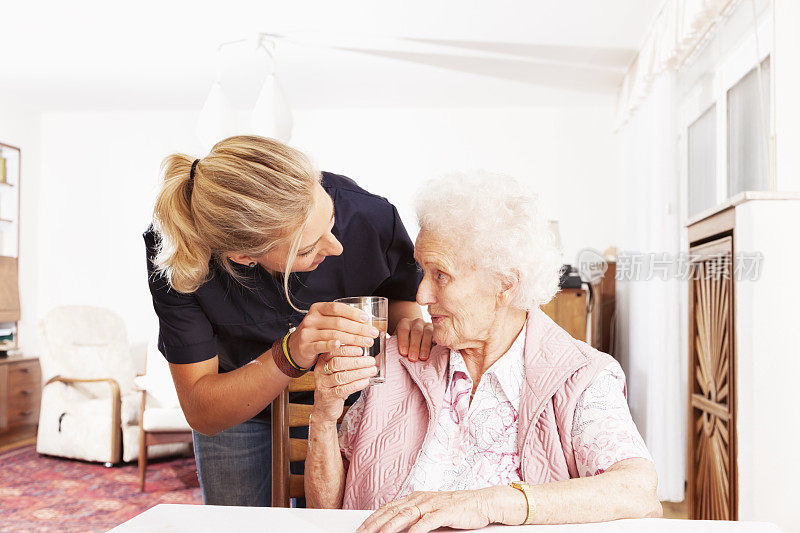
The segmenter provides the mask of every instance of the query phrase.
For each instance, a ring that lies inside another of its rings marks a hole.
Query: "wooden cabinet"
[[[0,359],[0,436],[13,432],[21,432],[34,434],[38,420],[42,386],[41,381],[41,373],[38,358],[30,358],[19,357],[15,358]]]
[[[615,356],[614,338],[616,305],[616,261],[607,261],[607,268],[602,278],[593,283],[593,297],[591,297],[591,307],[589,331],[590,331],[589,341],[592,346],[602,352]]]
[[[555,322],[577,340],[586,341],[587,335],[587,291],[582,289],[562,289],[551,301],[541,307],[542,311],[550,317]]]
[[[613,335],[615,312],[615,287],[616,265],[615,261],[609,261],[603,277],[597,280],[592,284],[593,296],[584,288],[561,289],[551,301],[541,307],[542,311],[574,338],[591,344],[594,348],[609,354],[614,355]],[[582,287],[588,287],[586,283]]]
[[[800,323],[800,287],[793,274],[800,262],[800,247],[795,234],[800,225],[800,193],[744,192],[732,198],[724,205],[688,221],[688,355],[687,500],[690,519],[711,519],[775,522],[783,531],[796,531],[800,520],[800,506],[787,504],[787,495],[795,493],[800,472],[794,444],[800,440],[800,429],[795,413],[800,364],[797,335]]]
[[[733,289],[732,274],[733,244],[731,227],[710,241],[690,247],[689,314],[689,456],[689,474],[688,493],[690,518],[737,520],[736,407],[736,394],[733,307]]]

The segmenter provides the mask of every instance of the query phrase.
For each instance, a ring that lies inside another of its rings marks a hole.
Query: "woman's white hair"
[[[421,231],[429,232],[451,247],[457,259],[501,281],[519,278],[519,286],[511,306],[528,311],[549,302],[557,292],[561,265],[560,251],[556,247],[552,233],[536,211],[535,196],[526,193],[517,180],[507,175],[479,171],[468,174],[462,173],[450,174],[426,182],[417,193],[415,207]]]

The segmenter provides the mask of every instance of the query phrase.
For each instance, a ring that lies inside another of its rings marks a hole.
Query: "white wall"
[[[489,108],[477,109],[347,109],[296,113],[294,144],[312,154],[323,168],[349,175],[369,190],[387,197],[397,205],[412,237],[417,233],[411,200],[416,188],[424,180],[448,171],[480,169],[507,173],[518,178],[539,195],[541,209],[548,218],[559,219],[566,261],[571,263],[580,249],[589,245],[603,249],[614,242],[617,236],[618,141],[611,133],[613,107],[574,107]]]
[[[42,184],[39,201],[41,237],[38,244],[42,252],[42,258],[38,307],[43,313],[59,305],[93,305],[106,307],[118,313],[125,321],[130,342],[141,350],[154,327],[154,317],[146,281],[146,265],[142,234],[150,221],[159,178],[159,166],[164,156],[174,151],[193,153],[198,149],[194,134],[193,114],[162,112],[121,112],[117,113],[44,113],[42,120]]]
[[[582,246],[603,248],[615,242],[617,231],[617,140],[611,133],[613,106],[602,107],[471,109],[378,109],[296,110],[293,143],[313,156],[321,168],[351,176],[370,191],[386,196],[398,206],[412,236],[417,232],[410,201],[417,183],[440,172],[458,169],[483,168],[516,175],[540,193],[545,215],[559,219],[568,262]],[[89,113],[45,112],[42,121],[42,183],[39,201],[42,258],[38,308],[43,312],[57,305],[86,304],[110,307],[124,318],[132,344],[145,343],[151,330],[154,316],[146,283],[144,249],[141,234],[148,224],[159,179],[159,164],[164,156],[176,150],[197,154],[199,149],[194,134],[195,112],[128,112]]]
[[[797,97],[800,92],[800,34],[797,30],[797,26],[800,21],[800,3],[795,0],[774,0],[775,19],[773,60],[774,58],[774,114],[776,165],[776,180],[778,190],[791,191],[800,191],[800,151],[796,148],[800,142],[800,102]]]
[[[19,147],[21,151],[20,226],[19,274],[21,317],[19,324],[19,342],[22,347],[28,346],[35,342],[35,325],[39,314],[38,303],[40,258],[38,214],[41,150],[41,120],[39,111],[28,106],[16,104],[0,96],[0,142]]]
[[[615,353],[620,359],[628,381],[628,400],[632,415],[654,460],[658,474],[658,495],[660,500],[679,501],[684,500],[686,423],[685,362],[681,348],[686,345],[680,323],[679,297],[686,290],[685,283],[672,276],[664,278],[646,264],[643,256],[617,262],[616,309],[617,313]],[[619,132],[622,149],[620,203],[625,209],[620,218],[620,252],[631,254],[658,254],[655,258],[676,257],[679,251],[678,184],[674,104],[674,83],[672,73],[664,73],[655,81],[651,94],[643,100],[636,113]],[[640,265],[639,275],[633,265]]]
[[[797,494],[796,480],[800,477],[800,464],[796,461],[793,443],[800,441],[800,425],[790,422],[797,419],[786,410],[796,401],[797,377],[800,373],[800,352],[793,341],[800,317],[796,303],[800,296],[800,285],[786,282],[786,265],[800,264],[800,246],[791,245],[776,228],[800,226],[800,200],[758,200],[745,203],[735,208],[734,252],[739,253],[761,252],[763,258],[757,279],[736,280],[734,289],[735,329],[736,452],[738,481],[738,519],[743,520],[768,521],[776,523],[784,533],[800,533],[800,506],[787,504],[787,495]]]

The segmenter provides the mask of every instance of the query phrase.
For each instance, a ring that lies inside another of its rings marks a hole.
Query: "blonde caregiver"
[[[426,358],[430,348],[431,326],[423,322],[415,297],[420,278],[413,256],[413,246],[394,206],[385,199],[369,193],[347,177],[318,171],[304,154],[278,141],[254,136],[237,136],[220,141],[207,156],[197,159],[178,153],[165,159],[163,183],[157,199],[152,226],[145,233],[149,285],[160,326],[159,348],[168,360],[183,411],[194,432],[195,454],[205,504],[263,506],[271,505],[271,435],[269,404],[291,380],[313,366],[319,354],[334,350],[346,354],[372,343],[377,334],[358,310],[331,301],[346,296],[380,295],[390,299],[389,327],[402,341],[409,359]],[[376,370],[354,356],[352,360],[366,379]],[[339,391],[344,397],[358,389],[352,385]],[[310,396],[293,401],[312,401]]]

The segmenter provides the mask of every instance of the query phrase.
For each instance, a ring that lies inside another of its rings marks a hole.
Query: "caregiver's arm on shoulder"
[[[205,361],[186,364],[170,364],[170,369],[182,409],[190,426],[196,431],[211,436],[252,418],[262,410],[288,385],[290,378],[281,372],[273,360],[269,350],[249,364],[227,373],[218,374],[218,360],[217,356]]]
[[[534,501],[534,524],[556,524],[598,522],[626,518],[662,517],[662,507],[656,496],[657,476],[653,462],[642,458],[632,458],[617,462],[602,473],[594,476],[579,478],[533,486],[531,489]],[[492,521],[513,525],[520,524],[526,519],[527,503],[523,492],[508,486],[496,486],[486,490],[491,491],[489,508],[497,509]]]

